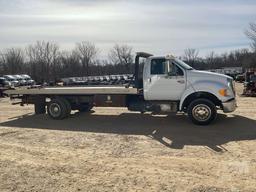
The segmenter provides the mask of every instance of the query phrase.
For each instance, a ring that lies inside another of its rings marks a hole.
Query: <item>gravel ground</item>
[[[213,125],[202,127],[193,125],[185,115],[155,115],[135,113],[130,112],[123,108],[95,108],[93,113],[89,114],[73,113],[70,118],[60,121],[54,121],[46,115],[33,115],[33,106],[27,106],[23,107],[11,105],[8,98],[0,98],[0,191],[81,191],[208,191],[212,192],[221,191],[256,191],[256,98],[238,96],[238,109],[233,113],[226,115],[220,113]],[[242,85],[237,83],[238,95],[242,90]]]

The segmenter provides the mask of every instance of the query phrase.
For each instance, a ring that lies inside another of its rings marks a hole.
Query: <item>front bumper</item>
[[[235,111],[235,110],[237,107],[236,101],[237,100],[233,99],[226,102],[223,102],[222,104],[223,108],[223,112],[225,113],[229,113]]]

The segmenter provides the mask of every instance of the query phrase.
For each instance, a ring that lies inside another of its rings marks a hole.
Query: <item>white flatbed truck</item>
[[[206,125],[212,122],[217,117],[217,110],[221,110],[226,113],[234,111],[236,107],[235,90],[233,80],[230,76],[214,73],[195,70],[180,60],[172,56],[153,56],[147,53],[140,52],[136,54],[135,63],[134,82],[124,86],[96,86],[74,87],[36,87],[13,89],[4,92],[12,98],[21,99],[20,104],[34,104],[36,114],[42,114],[46,113],[46,107],[49,116],[54,119],[62,119],[68,117],[72,110],[78,110],[83,112],[91,110],[93,106],[114,107],[126,107],[132,111],[160,113],[170,113],[185,112],[194,123],[200,125]],[[139,72],[139,62],[140,58],[145,58],[146,62],[144,64],[142,73]]]

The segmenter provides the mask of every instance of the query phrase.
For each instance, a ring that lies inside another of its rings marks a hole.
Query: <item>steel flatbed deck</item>
[[[138,92],[137,88],[135,88],[129,87],[129,88],[118,86],[102,86],[96,87],[98,86],[92,87],[94,86],[86,87],[47,87],[27,88],[18,88],[5,91],[6,94],[11,95],[92,95],[101,94],[106,95],[104,94],[117,95],[115,94],[123,95],[121,94],[130,95],[134,95],[138,94]]]

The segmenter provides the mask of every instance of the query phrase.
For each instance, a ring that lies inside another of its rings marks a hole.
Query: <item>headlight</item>
[[[228,96],[227,93],[227,89],[220,89],[219,92],[220,95],[223,96]]]
[[[220,95],[225,97],[232,96],[232,91],[231,93],[230,89],[226,89],[225,88],[221,89],[218,91]]]
[[[218,93],[222,96],[225,97],[234,96],[235,94],[234,84],[232,79],[231,78],[227,78],[227,85],[228,87],[220,89],[219,89]]]

